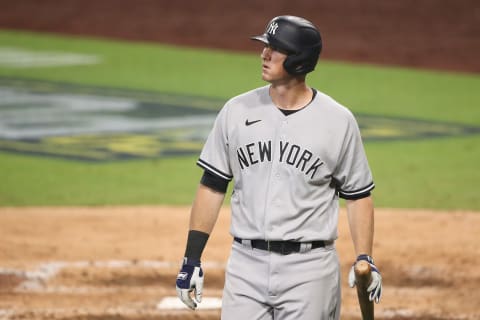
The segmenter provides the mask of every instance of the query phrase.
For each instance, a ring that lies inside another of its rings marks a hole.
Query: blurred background
[[[255,35],[264,30],[269,19],[277,15],[288,14],[303,16],[314,22],[320,28],[326,45],[321,58],[330,59],[474,72],[480,72],[479,52],[480,10],[477,0],[419,0],[386,1],[370,0],[359,1],[351,0],[327,1],[304,0],[292,2],[287,0],[269,1],[226,1],[218,0],[200,1],[124,0],[67,0],[63,1],[49,0],[42,1],[22,0],[18,1],[1,1],[0,28],[18,29],[121,39],[234,50],[252,51],[256,48],[246,39],[250,35]]]

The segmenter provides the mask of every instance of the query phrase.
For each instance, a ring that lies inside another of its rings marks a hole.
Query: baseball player
[[[357,122],[351,112],[330,97],[306,84],[306,75],[315,69],[322,47],[320,32],[312,23],[302,18],[293,16],[277,16],[269,22],[263,34],[252,38],[265,44],[261,55],[263,80],[269,84],[230,99],[219,113],[197,162],[204,170],[191,211],[189,231],[183,263],[176,281],[177,295],[190,309],[195,309],[201,300],[203,285],[203,271],[201,267],[201,255],[217,219],[229,182],[234,181],[233,192],[231,196],[231,218],[232,250],[227,264],[221,316],[226,320],[301,319],[339,319],[341,294],[339,261],[334,244],[337,234],[339,198],[346,199],[347,213],[357,261],[366,260],[371,264],[373,282],[368,289],[370,300],[378,302],[381,296],[381,277],[372,258],[374,212],[371,194],[374,184],[363,146]],[[352,267],[349,279],[350,287],[356,285]]]

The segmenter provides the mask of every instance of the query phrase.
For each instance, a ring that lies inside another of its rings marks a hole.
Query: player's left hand
[[[356,280],[355,276],[354,267],[357,262],[362,260],[366,261],[370,264],[372,280],[368,288],[367,287],[367,292],[369,292],[369,301],[375,301],[375,303],[379,303],[382,293],[382,278],[380,273],[378,269],[375,265],[372,257],[368,255],[359,255],[356,260],[356,261],[352,266],[349,273],[348,280],[348,284],[352,289],[355,285]]]
[[[200,261],[198,260],[189,259],[185,257],[180,271],[177,277],[176,282],[176,288],[177,294],[180,300],[186,305],[193,310],[197,307],[197,303],[200,303],[202,298],[203,283],[204,281],[203,272]],[[194,292],[195,300],[193,300],[190,293],[193,291]]]

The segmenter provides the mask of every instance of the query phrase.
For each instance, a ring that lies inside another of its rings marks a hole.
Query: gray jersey
[[[333,240],[337,238],[339,196],[347,199],[368,194],[374,187],[372,176],[364,150],[357,122],[351,112],[330,97],[318,91],[315,97],[309,105],[287,117],[274,105],[269,95],[269,86],[265,86],[235,97],[228,101],[219,113],[202,151],[197,164],[203,168],[222,178],[235,181],[231,202],[232,217],[231,232],[233,236],[245,239],[285,240],[298,241]]]

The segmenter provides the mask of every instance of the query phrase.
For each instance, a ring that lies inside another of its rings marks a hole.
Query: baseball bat
[[[357,294],[363,320],[374,320],[374,306],[372,301],[369,301],[369,295],[367,289],[371,281],[371,268],[368,262],[361,260],[355,264],[354,270],[356,279]]]

